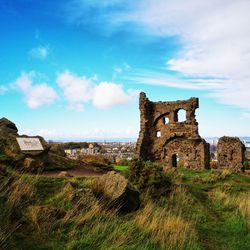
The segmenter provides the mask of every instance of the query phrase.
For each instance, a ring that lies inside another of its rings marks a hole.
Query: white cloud
[[[58,76],[56,81],[59,87],[62,89],[64,96],[69,103],[70,109],[80,112],[83,111],[83,104],[86,103],[92,99],[93,91],[93,85],[92,78],[86,78],[85,76],[79,77],[75,75],[68,71],[65,71]]]
[[[181,1],[183,0],[171,1],[160,0],[156,2],[152,0],[140,1],[136,8],[128,12],[125,12],[120,15],[115,15],[114,22],[127,23],[135,23],[139,26],[143,27],[144,31],[151,33],[151,35],[164,37],[171,36],[179,36],[183,44],[182,50],[176,56],[166,62],[167,68],[181,73],[187,77],[199,77],[203,83],[185,79],[176,79],[176,81],[172,81],[173,87],[208,89],[210,90],[210,96],[215,98],[224,103],[231,104],[244,108],[250,109],[249,101],[250,97],[249,87],[250,85],[250,73],[249,69],[250,61],[250,17],[248,11],[250,8],[250,2],[245,0],[233,1],[223,0],[219,2],[214,0],[206,1]],[[157,76],[154,82],[163,83]],[[207,81],[207,77],[215,78]]]
[[[131,66],[129,64],[125,63],[124,63],[120,66],[115,66],[113,69],[113,77],[111,78],[115,79],[116,78],[120,75],[121,75],[125,72],[127,72],[131,70]]]
[[[17,79],[14,83],[14,86],[24,94],[24,98],[26,103],[29,107],[34,109],[40,107],[44,105],[52,104],[58,97],[58,96],[54,89],[51,87],[46,83],[33,83],[34,78],[36,73],[32,72],[28,72],[30,73],[22,73]]]
[[[48,56],[50,52],[50,47],[48,46],[44,46],[40,45],[40,46],[33,48],[29,51],[29,55],[34,58],[37,59],[41,60],[45,60]]]
[[[108,108],[115,105],[126,104],[130,102],[132,97],[128,95],[123,89],[122,85],[106,82],[102,82],[94,88],[93,103],[97,108],[103,109]]]
[[[223,83],[227,80],[221,79],[207,79],[205,80],[201,78],[185,79],[183,79],[177,78],[169,74],[165,73],[160,73],[158,72],[138,69],[137,70],[133,70],[130,74],[124,77],[123,78],[130,81],[135,82],[139,84],[145,84],[154,86],[161,86],[177,88],[183,89],[200,90],[205,89],[210,90],[219,89],[217,90],[223,89],[222,83]]]
[[[125,70],[131,70],[132,67],[130,67],[132,66],[126,63],[124,63],[124,66]]]
[[[104,23],[103,27],[109,32],[113,32],[118,29],[124,29],[129,30],[137,35],[144,35],[158,37],[176,37],[182,46],[177,54],[166,61],[166,69],[176,71],[183,76],[170,79],[170,83],[164,82],[168,77],[154,74],[156,78],[146,78],[142,74],[138,80],[150,80],[152,84],[157,84],[183,88],[195,88],[209,90],[209,95],[225,103],[236,105],[245,108],[250,109],[249,98],[250,100],[250,73],[249,69],[250,61],[250,17],[249,13],[250,5],[250,1],[244,0],[206,0],[202,1],[198,0],[187,1],[183,0],[178,0],[174,1],[168,0],[152,0],[126,1],[126,7],[120,8],[124,1],[113,1],[112,6],[100,4],[96,2],[82,1],[74,0],[75,8],[71,9],[72,18],[78,22],[83,18],[86,10],[90,10],[94,8],[102,9],[102,11],[98,11],[99,16],[95,17],[95,22]],[[198,77],[199,81],[191,79]],[[78,11],[75,10],[77,5]]]
[[[101,82],[98,84],[95,83],[96,77],[88,78],[85,76],[77,76],[67,70],[59,75],[56,81],[58,85],[62,90],[65,97],[69,104],[69,108],[78,112],[83,111],[85,103],[92,101],[94,106],[101,109],[105,109],[112,106],[129,103],[132,99],[133,94],[126,93],[123,89],[122,85],[116,84],[117,83]]]
[[[115,66],[117,67],[114,67],[114,73],[121,74],[123,71],[123,69],[119,67]]]

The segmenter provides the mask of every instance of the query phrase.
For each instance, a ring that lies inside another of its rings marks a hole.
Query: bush
[[[148,191],[149,195],[153,197],[157,197],[166,193],[170,190],[171,182],[169,177],[165,175],[164,170],[163,172],[163,167],[156,163],[152,163],[151,161],[146,161],[146,162],[140,159],[135,159],[130,162],[129,168],[128,175],[129,180],[141,191]]]
[[[244,169],[245,170],[249,170],[250,168],[250,162],[249,161],[245,161],[243,165]]]
[[[92,167],[97,171],[102,170],[111,170],[113,169],[111,165],[111,160],[101,155],[80,155],[77,159]]]
[[[125,166],[129,166],[129,163],[130,161],[126,159],[117,158],[116,160],[116,164],[118,165]]]

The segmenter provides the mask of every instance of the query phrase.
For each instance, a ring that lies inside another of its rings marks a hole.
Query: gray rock
[[[138,190],[123,176],[119,174],[114,171],[112,171],[94,180],[94,188],[98,193],[102,194],[104,198],[108,201],[109,206],[113,208],[117,208],[120,212],[125,212],[125,213],[134,211],[138,209],[140,204],[140,200],[139,198],[140,194]]]
[[[26,157],[23,162],[23,170],[29,172],[38,172],[42,170],[43,166],[43,162],[34,159],[29,157]]]

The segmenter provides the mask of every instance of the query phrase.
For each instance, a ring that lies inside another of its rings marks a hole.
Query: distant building
[[[250,151],[250,141],[244,141],[244,142],[246,149],[249,149]]]
[[[70,149],[66,149],[63,151],[67,154],[65,155],[71,155],[72,154],[72,150]]]

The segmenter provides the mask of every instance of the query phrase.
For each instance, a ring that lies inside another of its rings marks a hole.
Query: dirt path
[[[94,177],[103,175],[107,173],[107,171],[101,171],[99,172],[95,171],[92,169],[81,167],[72,169],[64,170],[57,170],[45,171],[41,173],[40,174],[40,175],[45,176],[60,177],[59,174],[60,173],[63,171],[65,171],[70,175],[74,177],[79,177],[90,176]]]

